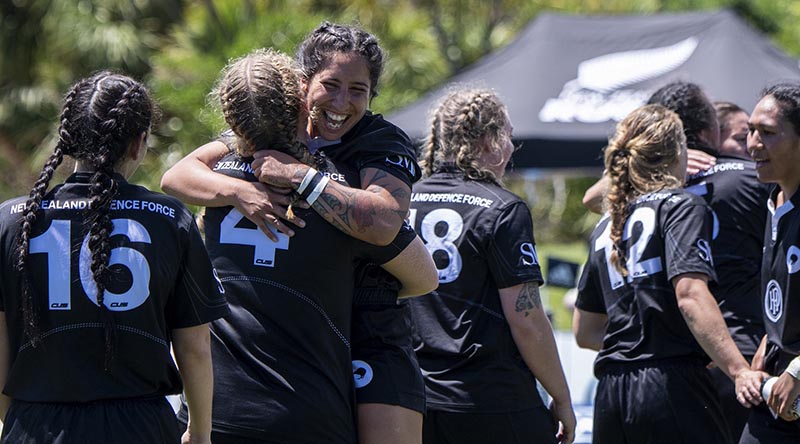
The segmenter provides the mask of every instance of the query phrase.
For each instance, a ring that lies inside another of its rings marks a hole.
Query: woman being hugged
[[[336,179],[327,182],[311,205],[312,210],[341,232],[374,245],[385,245],[396,239],[408,212],[411,185],[420,175],[411,141],[399,128],[368,110],[370,101],[376,94],[385,56],[375,36],[358,27],[324,22],[310,33],[300,45],[296,58],[302,71],[302,87],[309,113],[306,127],[309,149],[323,153],[336,164]],[[353,365],[357,384],[359,439],[362,444],[412,443],[420,441],[422,416],[425,406],[423,382],[410,341],[408,306],[397,302],[398,287],[390,282],[394,279],[366,262],[362,262],[355,273],[359,277],[353,307]],[[304,178],[315,175],[307,164],[281,151],[267,150],[256,153],[253,169],[260,182],[249,182],[215,173],[212,169],[230,149],[219,139],[200,147],[167,171],[162,179],[162,188],[189,203],[210,206],[232,206],[257,226],[272,240],[277,240],[276,230],[291,237],[305,224],[304,217],[289,217],[286,210],[293,193],[301,188]],[[436,286],[435,268],[420,241],[417,248],[406,248],[396,259],[425,264],[401,275],[396,268],[394,274],[402,283],[401,296],[425,294]],[[305,206],[301,200],[295,207]]]
[[[536,253],[530,210],[521,199],[503,187],[500,182],[513,152],[512,127],[505,106],[492,90],[458,89],[448,95],[434,113],[430,133],[422,156],[426,178],[413,187],[411,220],[437,264],[440,284],[437,291],[408,301],[412,312],[415,348],[425,380],[428,409],[423,425],[423,443],[428,444],[457,442],[550,443],[572,443],[576,421],[552,331],[541,302],[539,287],[543,281]],[[554,399],[550,413],[543,404],[537,389],[537,379]]]
[[[275,232],[278,242],[270,240],[234,206],[206,207],[204,219],[206,244],[224,286],[233,313],[212,323],[215,378],[214,443],[298,443],[319,442],[356,443],[350,333],[356,261],[364,260],[380,264],[392,272],[405,246],[415,242],[425,251],[413,231],[405,231],[392,245],[380,247],[361,242],[339,231],[311,209],[292,204],[292,212],[306,221],[305,228],[292,237]],[[225,119],[231,129],[221,139],[233,150],[215,165],[216,174],[253,182],[259,180],[249,166],[256,149],[270,147],[269,153],[279,153],[302,161],[309,173],[292,198],[314,203],[328,182],[343,180],[333,164],[318,153],[311,154],[299,137],[305,135],[305,116],[299,71],[290,57],[270,50],[257,50],[231,63],[225,68],[216,89]]]
[[[602,219],[592,234],[589,259],[580,280],[573,327],[579,346],[599,350],[594,372],[600,380],[595,401],[593,439],[597,442],[617,442],[623,435],[628,443],[662,443],[689,442],[730,443],[731,438],[706,366],[709,357],[735,382],[737,399],[746,407],[760,402],[759,387],[764,373],[751,371],[729,335],[719,309],[706,284],[715,277],[711,252],[712,214],[704,199],[681,189],[686,172],[686,141],[679,116],[661,105],[647,105],[635,110],[620,123],[605,152],[605,164],[610,183],[606,201],[609,216]]]
[[[101,72],[74,85],[65,98],[57,144],[28,198],[17,198],[0,205],[0,263],[4,276],[0,301],[0,336],[3,392],[10,400],[1,411],[4,415],[3,442],[26,443],[176,443],[182,441],[178,423],[165,395],[178,394],[184,387],[191,420],[182,442],[210,442],[212,382],[208,322],[226,314],[228,310],[191,213],[177,200],[128,183],[127,179],[137,168],[147,152],[146,142],[154,116],[154,106],[145,87],[128,77],[110,72]],[[48,191],[49,182],[65,155],[76,159],[76,171],[65,182]],[[169,351],[173,346],[177,369]]]
[[[775,84],[764,91],[749,120],[747,148],[754,161],[759,181],[776,184],[767,202],[769,216],[764,238],[764,251],[761,269],[762,303],[766,333],[753,360],[752,367],[778,377],[765,404],[752,410],[740,442],[744,444],[795,443],[800,439],[800,423],[792,412],[800,392],[800,288],[800,192],[800,84]],[[780,417],[774,417],[769,410]]]

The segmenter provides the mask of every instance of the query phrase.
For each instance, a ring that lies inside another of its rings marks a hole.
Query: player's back
[[[438,172],[414,185],[411,202],[411,221],[433,257],[439,271],[439,288],[430,294],[410,300],[414,325],[417,356],[426,379],[427,403],[439,410],[460,411],[480,409],[484,411],[506,411],[533,408],[540,403],[534,378],[522,360],[503,312],[498,290],[527,282],[542,282],[534,247],[533,228],[529,210],[523,201],[512,193],[493,183],[464,179],[462,174],[452,169]]]
[[[746,355],[754,354],[764,330],[760,301],[758,295],[760,291],[759,278],[763,246],[763,235],[767,219],[766,203],[769,192],[769,186],[758,181],[753,161],[731,157],[720,156],[713,167],[688,177],[686,189],[703,197],[714,211],[714,230],[712,244],[718,281],[708,286],[719,302],[722,313],[740,350]]]
[[[279,241],[273,242],[233,207],[206,208],[204,219],[207,248],[225,288],[233,314],[213,323],[212,349],[215,357],[215,392],[220,394],[214,405],[215,425],[232,433],[289,442],[296,440],[348,442],[354,437],[353,419],[352,366],[350,358],[350,330],[353,287],[353,262],[359,258],[370,258],[379,263],[385,262],[383,254],[391,254],[391,247],[378,248],[351,238],[327,222],[313,210],[294,208],[294,212],[307,223],[305,228],[297,229],[294,237],[276,233]],[[215,172],[255,182],[248,160],[231,153],[216,164]]]
[[[591,236],[589,262],[580,281],[578,307],[589,312],[605,312],[608,317],[608,325],[604,343],[596,363],[596,374],[602,374],[608,364],[637,362],[679,358],[705,360],[705,354],[694,339],[679,310],[672,282],[673,277],[686,273],[704,273],[714,280],[710,243],[711,234],[711,211],[701,198],[681,190],[665,190],[642,196],[630,205],[622,237],[622,248],[626,255],[624,266],[627,271],[627,277],[609,261],[613,247],[610,237],[611,219],[605,216],[598,224]]]
[[[104,303],[112,313],[115,325],[114,355],[108,372],[104,370],[104,321],[97,303],[97,291],[91,271],[91,254],[88,244],[88,229],[83,226],[88,214],[90,173],[75,173],[65,184],[55,187],[42,200],[40,214],[31,234],[29,264],[41,339],[37,347],[19,333],[23,330],[18,296],[21,280],[15,268],[19,220],[27,199],[23,197],[6,202],[0,207],[3,283],[3,305],[9,327],[11,358],[12,364],[5,392],[13,398],[36,402],[84,402],[107,399],[144,398],[179,393],[182,386],[170,353],[170,329],[196,325],[192,304],[186,296],[223,315],[226,308],[191,213],[178,200],[128,183],[118,175],[119,188],[110,210],[113,227],[110,237],[110,276]]]

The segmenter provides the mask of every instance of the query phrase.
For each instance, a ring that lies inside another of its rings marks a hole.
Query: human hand
[[[300,228],[305,226],[304,220],[295,216],[291,219],[287,214],[287,209],[293,198],[291,188],[279,188],[258,182],[242,182],[241,186],[236,190],[235,195],[237,200],[233,205],[242,215],[252,222],[271,240],[277,242],[277,231],[291,237],[295,234],[294,230],[281,220],[285,220]],[[303,208],[308,208],[306,201],[298,200],[293,206]]]
[[[790,373],[784,372],[773,385],[769,397],[766,401],[770,409],[784,420],[789,421],[795,421],[799,418],[792,411],[793,404],[800,394],[800,381],[794,378]]]
[[[550,404],[549,410],[559,425],[559,429],[556,436],[557,442],[560,444],[572,444],[575,438],[576,418],[572,406],[570,402],[556,402],[554,399]]]
[[[255,175],[260,181],[281,188],[292,188],[302,180],[309,167],[290,155],[274,150],[262,150],[254,153],[254,160],[251,165]]]
[[[761,391],[761,383],[770,376],[762,371],[756,371],[747,369],[740,372],[734,377],[736,398],[743,406],[749,408],[757,405],[762,402]]]
[[[699,150],[691,149],[687,149],[687,174],[691,175],[707,169],[715,165],[716,161],[716,157]]]

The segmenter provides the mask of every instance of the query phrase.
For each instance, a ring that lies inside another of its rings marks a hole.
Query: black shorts
[[[613,365],[599,380],[595,401],[593,436],[593,442],[646,442],[650,444],[698,443],[711,444],[728,444],[732,442],[716,393],[707,369],[699,362],[673,361],[663,361],[654,363]]]
[[[709,372],[719,397],[723,413],[725,419],[734,442],[738,442],[750,414],[750,409],[742,405],[736,398],[734,382],[718,367],[713,367]],[[746,362],[751,362],[753,356],[745,356]]]
[[[355,383],[357,404],[375,403],[401,406],[413,410],[424,413],[425,409],[425,394],[424,383],[416,356],[411,343],[411,332],[410,309],[406,302],[401,301],[395,305],[356,305],[353,312],[352,345],[353,371]]]
[[[13,400],[6,416],[2,433],[2,442],[20,444],[151,444],[179,444],[182,433],[170,403],[164,398],[149,400],[120,400],[84,403],[35,403]]]
[[[506,413],[477,413],[434,411],[429,410],[423,421],[423,443],[428,444],[453,444],[482,443],[527,444],[533,443],[550,444],[556,442],[557,425],[551,413],[545,407],[541,406],[530,410]]]

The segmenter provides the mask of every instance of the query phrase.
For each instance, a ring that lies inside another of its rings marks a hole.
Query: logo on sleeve
[[[414,160],[406,156],[394,155],[386,156],[385,163],[396,166],[407,171],[412,178],[416,175],[416,166]]]
[[[696,244],[699,250],[698,254],[701,259],[705,262],[710,263],[713,267],[713,259],[710,244],[704,239],[697,239]]]
[[[767,285],[764,302],[764,311],[768,319],[774,323],[778,321],[782,317],[783,311],[783,297],[781,288],[777,281],[773,279]]]
[[[521,259],[521,263],[526,266],[539,265],[538,256],[535,247],[532,243],[524,243],[520,245]]]
[[[356,389],[366,387],[372,380],[373,378],[373,371],[370,365],[364,361],[358,360],[352,360],[352,368],[354,381]]]
[[[212,268],[213,277],[217,283],[220,295],[225,293],[225,289],[216,269],[217,268]]]
[[[800,248],[793,245],[788,248],[786,255],[786,260],[788,272],[790,274],[794,274],[800,270]]]

